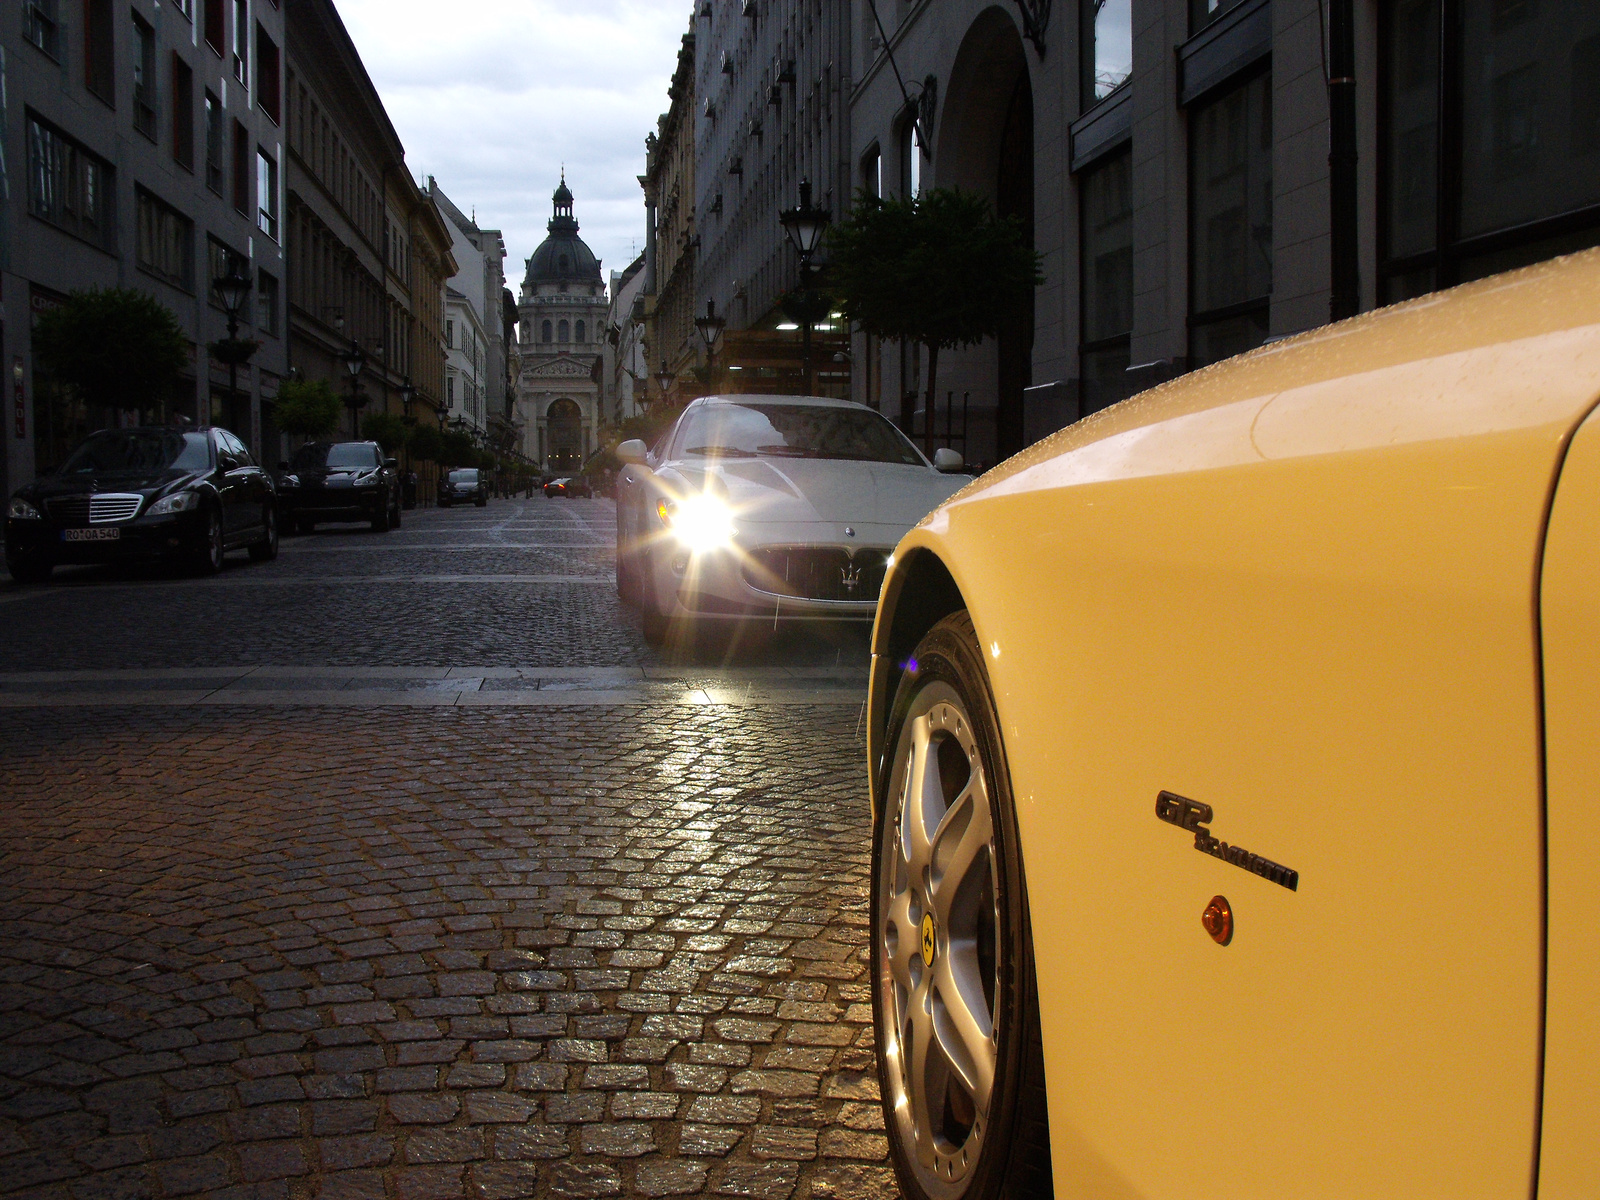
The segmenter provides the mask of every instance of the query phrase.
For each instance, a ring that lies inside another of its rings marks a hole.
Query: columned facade
[[[524,454],[546,471],[574,471],[598,446],[601,392],[600,368],[608,305],[599,262],[578,235],[579,226],[573,214],[573,196],[563,178],[553,196],[553,216],[547,225],[548,237],[529,258],[518,304],[518,347],[519,371],[516,386],[516,419],[524,430]]]

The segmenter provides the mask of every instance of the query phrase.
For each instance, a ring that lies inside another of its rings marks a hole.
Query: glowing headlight
[[[30,520],[41,519],[41,515],[37,508],[21,497],[11,499],[8,510],[8,516],[13,519],[25,519]]]
[[[724,502],[711,495],[699,494],[688,497],[676,504],[664,500],[658,503],[657,512],[683,546],[695,553],[703,553],[730,545],[734,532],[732,513]]]
[[[199,502],[199,494],[190,490],[173,494],[157,501],[148,509],[147,515],[162,515],[186,511],[197,507]]]
[[[353,480],[353,487],[369,487],[376,486],[380,481],[379,476],[375,473]]]

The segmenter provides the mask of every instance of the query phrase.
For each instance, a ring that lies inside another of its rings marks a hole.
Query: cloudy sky
[[[643,141],[669,103],[666,91],[690,14],[689,0],[341,0],[334,0],[406,150],[413,176],[434,175],[453,201],[486,228],[501,228],[506,236],[508,285],[517,292],[526,259],[544,237],[553,193],[564,162],[582,236],[602,261],[605,277],[643,249],[644,208],[637,177],[643,170]]]

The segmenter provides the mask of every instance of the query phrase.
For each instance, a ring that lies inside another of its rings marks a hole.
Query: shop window
[[[1600,7],[1586,0],[1399,0],[1384,10],[1380,44],[1381,250],[1381,298],[1391,302],[1600,242]]]
[[[1133,253],[1131,183],[1131,151],[1125,149],[1080,175],[1082,297],[1081,410],[1085,415],[1126,397],[1133,301]]]
[[[1259,345],[1266,337],[1273,271],[1271,77],[1265,73],[1190,111],[1191,297],[1190,364],[1200,367]]]

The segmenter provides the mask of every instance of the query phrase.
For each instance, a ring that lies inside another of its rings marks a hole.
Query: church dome
[[[553,216],[547,224],[548,236],[528,259],[524,284],[531,292],[539,283],[570,282],[598,284],[602,282],[600,262],[578,234],[579,225],[573,215],[573,195],[566,185],[563,172],[562,180],[553,194]]]

